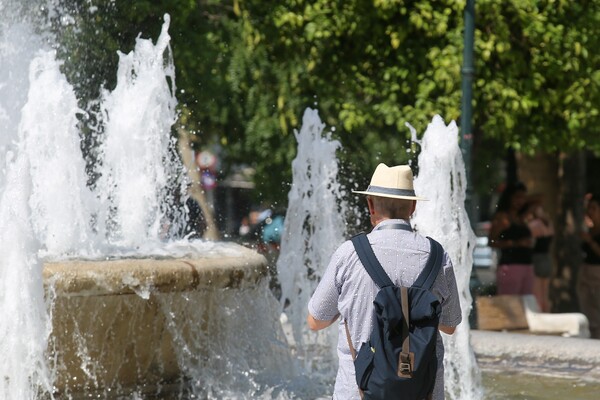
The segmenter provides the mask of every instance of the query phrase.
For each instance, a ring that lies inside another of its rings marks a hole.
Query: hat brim
[[[410,200],[424,201],[428,201],[428,199],[416,196],[392,195],[394,194],[383,193],[375,191],[353,191],[355,190],[351,191],[356,194],[362,194],[372,196],[391,198],[397,199]]]

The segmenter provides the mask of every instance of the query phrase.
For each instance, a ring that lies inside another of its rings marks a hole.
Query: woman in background
[[[508,184],[500,198],[491,225],[489,237],[490,246],[499,249],[501,253],[496,275],[497,294],[514,294],[518,295],[533,294],[534,273],[532,263],[532,254],[533,240],[531,232],[524,218],[523,210],[526,204],[527,189],[523,183]]]

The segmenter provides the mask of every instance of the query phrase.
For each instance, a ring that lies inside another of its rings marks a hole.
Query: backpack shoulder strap
[[[362,264],[370,276],[379,288],[390,286],[395,286],[377,259],[365,233],[361,233],[351,238],[351,240]]]
[[[431,288],[440,270],[443,259],[443,248],[438,242],[431,238],[427,237],[429,239],[431,247],[430,254],[425,267],[418,277],[413,286],[427,289]]]

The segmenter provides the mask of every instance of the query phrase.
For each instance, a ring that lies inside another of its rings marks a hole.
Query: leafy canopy
[[[157,37],[164,13],[171,14],[171,35],[176,68],[181,127],[193,133],[197,147],[218,145],[226,174],[226,167],[240,162],[256,166],[258,191],[267,199],[284,200],[296,145],[293,131],[299,128],[305,107],[317,108],[323,121],[334,130],[344,149],[340,156],[347,171],[357,173],[356,185],[362,186],[377,162],[401,163],[410,158],[406,121],[422,133],[434,114],[459,122],[465,0],[363,0],[327,1],[284,0],[276,2],[257,0],[154,1],[62,0],[78,11],[76,25],[61,28],[66,72],[76,82],[83,74],[91,79],[78,87],[86,100],[95,97],[90,81],[113,85],[117,48],[127,52],[140,31],[146,37]],[[473,122],[475,146],[472,163],[485,162],[505,146],[525,152],[588,149],[600,151],[599,131],[600,43],[600,2],[596,0],[569,2],[562,0],[480,0],[476,2],[475,63]],[[89,12],[92,2],[98,11]]]

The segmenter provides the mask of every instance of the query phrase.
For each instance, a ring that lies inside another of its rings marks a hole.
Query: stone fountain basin
[[[211,297],[214,292],[234,292],[256,287],[267,275],[267,261],[255,251],[239,246],[231,256],[177,259],[124,259],[101,261],[70,261],[45,263],[43,272],[46,297],[51,305],[52,332],[49,341],[49,358],[54,365],[54,384],[56,393],[74,397],[94,393],[121,393],[142,392],[146,389],[155,392],[163,385],[181,384],[185,379],[185,373],[181,368],[178,348],[188,335],[197,335],[199,330],[204,336],[218,339],[219,333],[212,330],[211,317],[220,313],[219,306]],[[180,315],[178,307],[191,308],[204,312],[197,327],[186,324],[184,313]]]
[[[491,373],[502,373],[507,371],[514,374],[520,374],[541,375],[559,377],[573,377],[592,382],[600,382],[600,340],[549,335],[538,335],[518,333],[483,331],[473,330],[470,339],[480,368]]]

